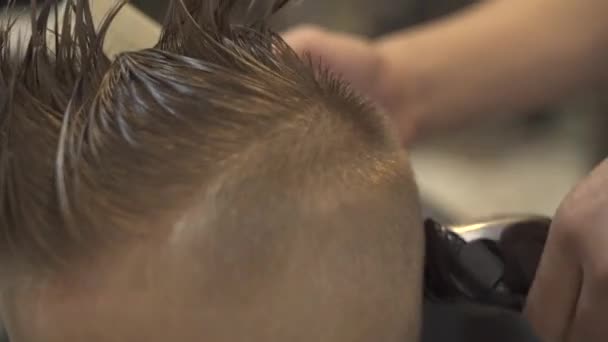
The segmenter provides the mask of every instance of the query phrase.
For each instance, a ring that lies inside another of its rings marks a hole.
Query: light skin
[[[486,113],[520,113],[560,99],[605,78],[608,71],[608,21],[604,19],[608,10],[608,2],[601,0],[498,0],[484,2],[446,19],[372,41],[344,34],[329,32],[313,27],[298,28],[286,34],[285,38],[296,50],[322,57],[329,66],[374,100],[391,114],[404,143],[409,143],[417,136],[442,127],[453,127],[479,119]],[[547,247],[525,312],[542,339],[549,341],[606,341],[608,332],[602,319],[608,312],[608,279],[607,275],[608,217],[605,213],[608,169],[606,161],[579,184],[563,202],[556,214]]]
[[[487,1],[443,20],[389,35],[376,40],[369,40],[312,26],[297,28],[285,34],[285,39],[298,51],[318,56],[336,72],[351,82],[353,86],[386,108],[398,123],[402,139],[407,142],[424,129],[434,129],[474,120],[489,112],[518,112],[553,101],[575,90],[589,85],[601,78],[608,52],[608,25],[603,15],[608,9],[608,4],[600,0],[566,1],[552,0]]]
[[[608,161],[604,161],[592,171],[590,175],[579,183],[563,201],[555,216],[547,247],[538,272],[536,281],[530,295],[526,311],[527,317],[531,319],[546,341],[605,341],[608,337],[608,330],[605,319],[608,308],[608,254],[605,249],[608,244],[608,196],[606,190],[608,186]]]
[[[90,263],[61,274],[28,276],[4,288],[1,309],[13,342],[56,342],[73,341],[102,342],[211,341],[216,342],[295,341],[344,342],[380,340],[405,342],[417,329],[421,298],[422,236],[421,218],[416,213],[416,203],[401,226],[383,226],[378,219],[395,214],[397,205],[386,205],[383,196],[394,199],[376,185],[364,194],[348,196],[348,201],[330,208],[321,205],[308,211],[317,213],[309,223],[300,220],[298,229],[291,230],[286,227],[278,239],[261,236],[259,240],[242,239],[253,227],[243,227],[239,237],[216,232],[209,206],[203,205],[174,220],[166,234],[129,244]],[[370,212],[355,225],[341,226],[345,216],[357,216],[361,210]],[[407,184],[413,182],[405,163],[398,168],[408,177]],[[404,207],[400,204],[399,212],[404,213]],[[300,217],[294,212],[293,219]]]

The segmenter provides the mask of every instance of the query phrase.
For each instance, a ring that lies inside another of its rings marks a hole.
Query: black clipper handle
[[[492,220],[465,226],[447,228],[429,219],[425,223],[427,253],[425,275],[425,296],[430,299],[444,301],[471,301],[481,304],[497,306],[514,310],[521,310],[533,281],[547,238],[551,219],[545,217],[528,216]]]

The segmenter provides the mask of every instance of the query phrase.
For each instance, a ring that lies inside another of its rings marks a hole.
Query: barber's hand
[[[608,165],[608,159],[598,167],[571,192],[562,203],[555,217],[544,254],[526,308],[525,313],[543,341],[592,342],[608,342]]]
[[[388,81],[381,54],[374,46],[373,42],[364,38],[347,34],[331,32],[312,26],[303,26],[285,33],[284,38],[291,47],[302,56],[310,55],[314,64],[320,59],[323,65],[329,67],[331,71],[347,81],[361,94],[367,97],[392,116],[398,128],[398,132],[403,143],[410,141],[415,130],[415,124],[394,105],[399,101],[390,93],[395,93]]]

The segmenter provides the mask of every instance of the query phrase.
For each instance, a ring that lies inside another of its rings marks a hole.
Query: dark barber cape
[[[424,307],[424,318],[422,338],[421,342],[541,342],[534,335],[529,325],[519,313],[497,308],[468,303],[456,304],[450,304],[427,302]]]

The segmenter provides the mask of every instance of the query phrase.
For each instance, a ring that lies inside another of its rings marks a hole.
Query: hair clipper
[[[427,301],[450,302],[469,302],[512,310],[521,311],[533,281],[547,238],[551,219],[547,217],[526,215],[527,216],[508,216],[486,220],[464,225],[444,226],[431,219],[425,221],[426,245],[425,284],[425,297]]]

